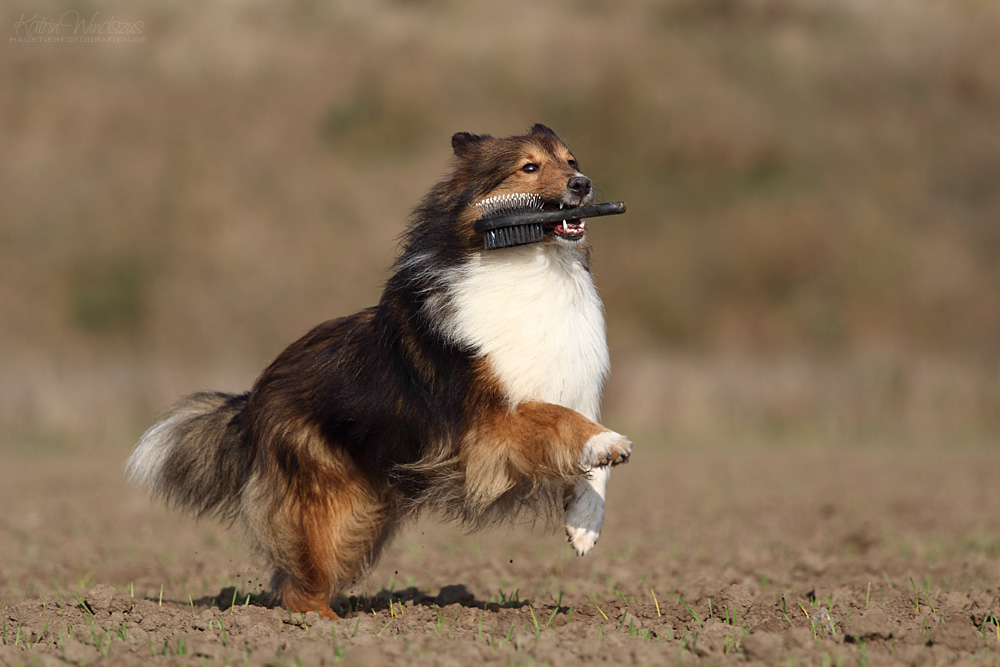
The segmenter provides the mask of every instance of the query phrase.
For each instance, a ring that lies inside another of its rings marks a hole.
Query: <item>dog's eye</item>
[[[578,170],[578,164],[576,160],[574,159],[570,159],[569,161],[568,159],[568,164],[572,169],[577,170]]]
[[[533,173],[539,170],[539,165],[532,163],[526,163],[521,169],[522,172],[529,173]]]

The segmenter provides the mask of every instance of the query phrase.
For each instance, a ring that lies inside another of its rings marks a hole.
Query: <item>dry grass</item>
[[[135,429],[176,394],[205,386],[241,387],[284,344],[316,322],[374,302],[408,210],[447,165],[449,134],[460,129],[507,134],[544,120],[568,139],[606,198],[628,200],[630,216],[595,228],[598,279],[608,307],[617,374],[609,396],[608,415],[657,428],[738,430],[745,422],[837,432],[841,425],[921,430],[926,420],[945,432],[996,433],[1000,401],[996,366],[1000,328],[1000,83],[993,64],[1000,61],[1000,12],[990,3],[685,0],[672,2],[508,3],[501,12],[459,2],[381,2],[340,9],[307,2],[288,6],[236,5],[196,11],[172,3],[120,4],[101,13],[144,22],[144,44],[5,44],[0,66],[0,221],[0,421],[7,442],[90,437],[131,439]],[[55,20],[66,7],[53,1],[31,11]],[[5,7],[0,15],[10,27],[24,10]]]

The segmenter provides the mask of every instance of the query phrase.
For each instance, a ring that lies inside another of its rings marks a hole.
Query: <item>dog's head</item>
[[[503,138],[460,132],[452,136],[452,144],[457,161],[454,178],[465,182],[465,188],[470,205],[488,198],[518,193],[538,195],[543,210],[555,210],[586,205],[593,201],[594,191],[590,179],[581,172],[575,156],[551,129],[541,124],[535,124],[527,134]],[[585,227],[580,221],[545,225],[546,241],[577,243],[585,238]],[[469,225],[477,217],[471,213],[467,216]]]

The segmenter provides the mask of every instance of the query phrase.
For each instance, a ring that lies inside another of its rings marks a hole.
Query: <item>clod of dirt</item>
[[[236,633],[246,633],[252,640],[277,635],[283,628],[283,618],[280,610],[251,606],[238,608],[228,621]]]
[[[743,639],[741,646],[745,657],[749,660],[765,663],[771,663],[777,660],[784,651],[783,640],[782,636],[773,632],[754,632]]]
[[[698,640],[695,646],[695,654],[701,657],[706,657],[713,654],[720,654],[724,649],[727,638],[733,634],[733,626],[714,619],[710,619],[704,623],[699,632]]]
[[[931,645],[939,645],[955,651],[967,651],[974,654],[983,643],[983,639],[975,628],[970,624],[951,622],[947,622],[942,625],[936,627],[929,633],[928,640]]]
[[[813,633],[809,629],[802,627],[793,627],[786,631],[783,636],[784,644],[785,648],[789,650],[800,649],[806,649],[812,645],[814,641]]]
[[[845,636],[845,641],[858,643],[875,639],[889,639],[897,632],[897,628],[893,625],[888,616],[881,608],[873,607],[847,622],[843,629]]]
[[[197,630],[205,631],[210,629],[216,618],[215,610],[207,609],[198,614],[191,622],[191,627]]]
[[[99,660],[100,656],[94,646],[83,643],[71,635],[63,638],[63,657],[67,663],[84,665],[85,664],[91,664]]]
[[[791,627],[789,622],[783,618],[777,617],[773,617],[767,619],[760,623],[752,630],[752,634],[782,633]]]
[[[89,590],[84,599],[85,603],[89,610],[96,615],[109,615],[115,612],[129,612],[133,606],[133,599],[127,595],[106,584],[100,584]]]

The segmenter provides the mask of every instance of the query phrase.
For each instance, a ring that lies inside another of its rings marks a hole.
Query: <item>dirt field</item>
[[[241,544],[211,522],[196,523],[153,505],[123,481],[119,468],[127,447],[82,447],[80,452],[6,453],[1,480],[0,602],[4,624],[0,664],[161,664],[382,664],[387,658],[421,664],[656,664],[680,662],[815,664],[1000,664],[1000,482],[995,451],[973,446],[916,450],[896,444],[873,447],[697,447],[639,440],[633,462],[614,474],[605,533],[594,553],[576,559],[558,533],[536,525],[464,537],[456,528],[427,520],[409,528],[388,551],[379,567],[339,602],[344,620],[332,622],[258,606],[260,569]]]

